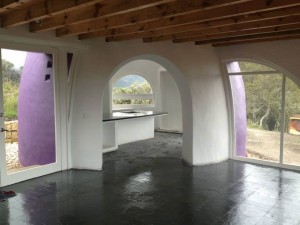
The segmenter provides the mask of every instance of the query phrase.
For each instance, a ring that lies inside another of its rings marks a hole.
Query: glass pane
[[[280,128],[282,91],[282,74],[272,74],[270,75],[265,74],[261,75],[230,76],[230,79],[234,105],[236,136],[236,156],[245,157],[270,161],[279,162],[280,152]],[[239,72],[239,64],[235,63],[232,63],[227,66],[234,72]]]
[[[113,106],[117,105],[134,104],[140,105],[147,104],[154,104],[153,92],[150,83],[145,79],[141,76],[135,75],[127,75],[117,80],[117,81],[114,85],[112,90],[113,102]]]
[[[228,64],[227,69],[229,73],[242,72],[259,72],[272,71],[276,71],[276,70],[270,67],[260,64],[252,62],[240,61],[238,62],[234,62],[239,64],[240,70],[238,71],[234,70],[230,65],[231,63]]]
[[[251,62],[241,62],[240,60],[239,64],[241,72],[254,72],[271,71],[276,71],[276,70],[272,68],[265,65],[260,64]]]
[[[13,50],[1,49],[2,59],[2,65],[3,87],[5,130],[6,128],[5,137],[6,163],[8,173],[17,172],[34,167],[56,162],[55,147],[55,131],[54,108],[54,93],[53,80],[52,55],[41,53],[17,51]]]
[[[278,162],[280,154],[280,137],[281,115],[282,89],[282,75],[271,74],[273,75],[257,75],[243,76],[245,84],[247,112],[247,138],[246,145],[247,157],[252,158]]]
[[[286,91],[285,122],[284,144],[283,161],[286,164],[296,165],[299,166],[300,164],[300,88],[290,79],[286,77]]]

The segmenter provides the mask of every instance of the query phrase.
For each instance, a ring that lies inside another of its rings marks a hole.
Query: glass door
[[[1,74],[0,83],[1,87],[0,96],[1,149],[0,155],[1,165],[1,181],[0,185],[3,186],[18,182],[61,170],[61,157],[57,150],[56,134],[55,99],[54,59],[53,54],[39,52],[19,51],[7,49],[1,49]]]
[[[230,81],[234,112],[235,140],[235,149],[234,156],[237,160],[242,158],[249,160],[264,162],[263,164],[269,164],[282,166],[288,168],[295,168],[300,167],[300,86],[278,70],[258,63],[243,61],[235,61],[227,64],[227,70]]]
[[[233,99],[234,111],[234,117],[236,136],[236,156],[251,159],[280,163],[280,157],[281,124],[282,112],[281,106],[282,96],[282,91],[283,75],[271,68],[263,65],[251,62],[244,62],[240,61],[227,64],[228,73],[230,74],[230,81]]]
[[[284,106],[285,104],[285,116],[283,146],[283,163],[286,164],[296,166],[300,166],[300,89],[298,85],[290,79],[286,78],[285,90],[286,92]]]

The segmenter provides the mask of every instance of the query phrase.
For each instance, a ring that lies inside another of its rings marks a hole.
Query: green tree
[[[243,78],[245,87],[247,107],[247,114],[248,124],[255,125],[258,127],[269,130],[279,130],[281,126],[281,115],[282,93],[282,83],[283,75],[279,73],[277,74],[259,74],[262,71],[275,71],[275,70],[266,66],[249,62],[241,62],[239,63],[241,71],[246,72],[258,72],[257,75],[244,75]],[[286,104],[285,109],[286,115],[285,130],[287,131],[289,123],[288,119],[292,114],[296,112],[300,113],[300,89],[294,82],[287,78],[286,87]]]
[[[17,119],[17,106],[18,104],[19,86],[21,74],[21,69],[19,70],[15,69],[13,64],[3,59],[2,60],[2,68],[3,88],[4,108],[4,113],[6,120],[10,120]]]
[[[2,70],[3,82],[11,82],[15,84],[19,84],[20,83],[20,79],[23,67],[22,67],[19,69],[15,69],[14,64],[10,62],[5,60],[6,59],[2,59]]]
[[[139,82],[134,82],[128,87],[114,87],[112,91],[112,94],[128,94],[132,95],[137,94],[151,94],[152,92],[152,90],[150,84],[147,82],[137,83]],[[114,99],[113,102],[113,104],[153,104],[152,99]]]

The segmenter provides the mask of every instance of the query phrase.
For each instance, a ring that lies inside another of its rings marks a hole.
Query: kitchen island
[[[115,112],[108,114],[103,114],[103,144],[102,149],[103,153],[113,151],[117,149],[119,145],[146,139],[153,138],[154,136],[154,117],[167,115],[167,112],[148,111],[134,110],[121,111]]]

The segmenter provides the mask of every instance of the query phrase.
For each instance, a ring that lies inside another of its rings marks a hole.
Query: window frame
[[[282,168],[296,170],[300,171],[300,164],[299,166],[288,164],[283,163],[284,151],[284,126],[281,127],[280,132],[280,149],[279,162],[274,162],[244,157],[236,155],[236,139],[235,118],[235,114],[233,96],[230,80],[230,76],[242,75],[243,76],[260,74],[281,74],[282,76],[281,111],[281,123],[284,124],[286,119],[285,116],[286,92],[286,80],[287,76],[290,79],[300,88],[300,83],[293,75],[279,67],[268,62],[261,60],[253,60],[249,59],[239,58],[240,59],[224,60],[223,63],[223,67],[222,69],[225,75],[225,85],[227,101],[229,105],[228,110],[229,131],[230,137],[229,146],[230,150],[229,155],[230,159],[246,162],[269,166],[277,167]],[[228,72],[227,64],[234,62],[250,62],[260,64],[269,67],[274,70],[270,71],[266,71],[258,72],[260,71],[246,72]]]
[[[153,109],[156,105],[155,96],[154,90],[151,84],[145,77],[140,74],[132,73],[134,74],[128,74],[121,76],[116,79],[114,79],[111,85],[111,106],[113,111],[119,110],[122,109],[133,109],[137,107],[153,107]],[[141,77],[150,85],[152,92],[153,93],[147,94],[118,94],[114,95],[113,93],[113,89],[116,82],[117,82],[121,79],[129,75],[133,75]],[[115,99],[121,100],[124,99],[137,99],[135,100],[144,99],[142,100],[147,99],[152,100],[153,103],[145,104],[114,104],[113,101]],[[119,98],[114,98],[117,97]]]

